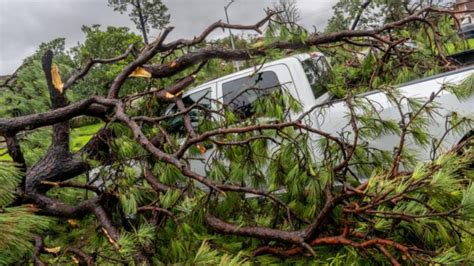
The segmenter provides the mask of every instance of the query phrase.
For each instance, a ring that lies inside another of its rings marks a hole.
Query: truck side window
[[[314,95],[316,99],[328,91],[327,87],[329,75],[330,72],[324,57],[316,57],[314,58],[309,58],[303,61],[302,60],[302,65],[311,87]]]
[[[189,107],[196,103],[201,106],[207,109],[211,109],[210,92],[212,91],[208,88],[186,96],[182,98],[185,107]],[[182,115],[176,116],[178,117],[171,118],[166,121],[168,133],[173,134],[184,136],[186,132]],[[192,125],[195,131],[198,131],[198,127],[200,122],[209,114],[197,106],[188,113],[190,117]],[[167,113],[167,115],[173,114],[179,112],[176,105],[174,104]]]
[[[269,94],[281,85],[276,74],[272,71],[264,71],[256,74],[222,83],[223,97],[223,102],[238,114],[243,119],[249,117],[254,113],[253,104],[258,98]]]

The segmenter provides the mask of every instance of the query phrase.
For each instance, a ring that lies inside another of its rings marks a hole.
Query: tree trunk
[[[136,0],[136,5],[137,11],[139,16],[140,28],[142,32],[143,37],[145,45],[148,45],[148,39],[145,24],[145,19],[144,19],[140,3],[140,0]]]

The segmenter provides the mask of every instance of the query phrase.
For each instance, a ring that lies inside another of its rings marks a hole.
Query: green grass
[[[0,149],[0,153],[1,155],[2,153],[3,155],[0,156],[0,161],[10,161],[12,160],[9,154],[7,153],[5,153],[5,152],[8,151],[4,148],[2,149]],[[4,154],[3,153],[4,153],[6,154]]]
[[[0,161],[11,161],[11,158],[7,152],[6,146],[2,145],[2,148],[0,148]],[[0,141],[3,142],[4,142],[4,138],[0,136]],[[0,77],[0,81],[1,79],[3,77]]]
[[[96,123],[98,124],[93,124],[73,129],[71,132],[71,138],[70,143],[72,152],[76,152],[80,150],[93,136],[96,133],[104,126],[104,123]]]
[[[98,124],[94,124],[81,127],[73,129],[71,132],[71,137],[70,141],[71,149],[72,152],[76,152],[80,150],[94,135],[96,133],[104,126],[104,123],[96,123]],[[0,161],[10,161],[12,160],[8,153],[6,153],[6,148],[1,148],[0,150],[0,154],[4,154],[0,156]]]

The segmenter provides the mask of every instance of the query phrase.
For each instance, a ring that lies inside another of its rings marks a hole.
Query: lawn
[[[76,152],[80,150],[93,136],[96,133],[104,126],[104,123],[96,123],[98,124],[94,124],[83,126],[78,128],[74,128],[71,132],[71,135],[70,144],[72,152]]]
[[[103,127],[104,123],[93,124],[84,126],[77,128],[72,129],[71,132],[70,144],[72,152],[76,152],[80,150],[94,135],[97,132]],[[0,161],[11,161],[11,157],[5,152],[7,151],[5,147],[1,147],[0,150]]]

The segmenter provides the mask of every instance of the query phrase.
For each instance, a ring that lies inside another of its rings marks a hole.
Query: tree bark
[[[136,0],[136,7],[138,14],[139,18],[140,28],[141,29],[145,45],[148,45],[148,38],[146,30],[146,23],[142,10],[140,0]]]

